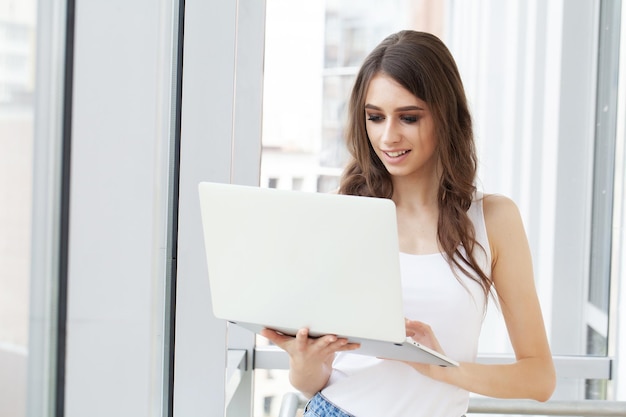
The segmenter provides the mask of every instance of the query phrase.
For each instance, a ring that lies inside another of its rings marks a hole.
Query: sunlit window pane
[[[34,121],[36,4],[35,0],[1,0],[0,5],[0,305],[0,393],[0,415],[20,417],[26,415],[26,383],[28,352],[29,295],[32,168],[33,125]]]

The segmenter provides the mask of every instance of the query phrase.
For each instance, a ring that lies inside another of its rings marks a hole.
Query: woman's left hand
[[[407,337],[411,337],[415,341],[427,347],[445,355],[445,353],[441,347],[434,333],[429,325],[423,322],[405,319],[406,333]],[[437,374],[441,372],[442,368],[438,366],[414,362],[405,362],[421,373],[432,378],[437,379]]]

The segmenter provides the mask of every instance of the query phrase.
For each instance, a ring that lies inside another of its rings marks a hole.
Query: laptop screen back
[[[334,334],[397,342],[405,341],[395,207],[391,200],[340,195],[289,191],[203,182],[199,187],[208,271],[214,313],[216,317],[232,321],[253,323],[276,329],[294,329],[309,327],[311,334]]]

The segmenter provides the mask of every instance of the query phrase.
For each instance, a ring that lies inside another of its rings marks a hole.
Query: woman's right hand
[[[263,329],[260,334],[265,337],[288,353],[290,358],[290,380],[293,386],[309,397],[311,397],[325,386],[331,373],[334,356],[336,352],[355,350],[361,346],[356,343],[348,343],[347,338],[340,338],[334,335],[326,335],[315,338],[309,337],[308,329],[302,328],[296,333],[295,337],[286,335],[269,329]]]

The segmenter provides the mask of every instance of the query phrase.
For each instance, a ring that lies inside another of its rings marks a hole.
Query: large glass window
[[[0,415],[20,417],[26,415],[27,370],[28,354],[30,253],[31,209],[34,121],[36,6],[36,0],[0,0],[0,202],[0,370]]]
[[[287,0],[267,0],[263,147],[261,186],[322,192],[335,189],[347,155],[342,137],[347,101],[357,69],[368,52],[388,34],[401,29],[425,30],[441,37],[455,56],[465,85],[473,117],[480,164],[477,188],[511,197],[520,207],[533,254],[537,287],[554,355],[606,355],[608,330],[613,174],[610,158],[614,157],[620,2],[567,3],[560,9],[536,2],[456,1],[389,1],[381,8],[379,1],[333,0],[294,5]],[[486,318],[480,343],[481,354],[512,354],[500,311],[491,308]],[[607,380],[563,381],[554,398],[607,398]],[[257,376],[257,384],[264,384],[264,378]],[[264,415],[273,415],[266,406]],[[263,396],[273,395],[265,389]]]
[[[388,1],[382,9],[377,1],[338,0],[297,4],[286,0],[268,0],[266,15],[266,46],[264,75],[263,148],[261,186],[277,188],[294,189],[293,183],[305,190],[326,192],[336,188],[341,170],[347,160],[347,152],[343,143],[343,127],[348,97],[358,68],[367,53],[387,34],[405,28],[427,30],[441,35],[444,17],[441,2],[435,1],[412,2],[401,0]]]

